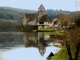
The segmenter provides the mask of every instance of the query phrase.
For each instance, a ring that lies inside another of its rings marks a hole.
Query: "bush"
[[[34,25],[26,25],[28,26],[23,26],[23,31],[26,32],[32,31],[38,29],[38,26]]]

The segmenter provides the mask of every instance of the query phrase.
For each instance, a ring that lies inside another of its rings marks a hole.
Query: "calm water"
[[[60,48],[54,46],[54,43],[56,43],[56,41],[51,41],[48,32],[47,34],[45,33],[28,33],[24,32],[26,33],[18,32],[0,32],[0,60],[46,60],[46,58],[50,53],[51,52],[55,53],[54,54],[59,51]]]

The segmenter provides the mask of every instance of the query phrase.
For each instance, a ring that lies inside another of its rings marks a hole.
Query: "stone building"
[[[24,14],[22,21],[23,26],[30,25],[37,25],[38,27],[38,29],[43,28],[53,27],[53,24],[51,20],[50,19],[50,18],[46,13],[44,6],[43,7],[42,3],[38,9],[38,12],[36,13],[30,13]]]

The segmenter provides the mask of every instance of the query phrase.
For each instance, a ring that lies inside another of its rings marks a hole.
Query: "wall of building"
[[[36,25],[36,19],[32,21],[30,21],[29,20],[28,25]]]
[[[53,27],[53,24],[55,23],[51,22],[48,22],[49,27]]]
[[[24,14],[22,21],[23,26],[26,26],[27,25],[27,21],[30,19],[26,19],[25,15]]]

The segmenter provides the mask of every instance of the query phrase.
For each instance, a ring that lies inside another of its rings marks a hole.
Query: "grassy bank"
[[[58,50],[58,54],[57,52],[50,60],[69,60],[69,58],[65,45],[64,48],[63,46],[59,52]],[[76,49],[73,44],[71,47],[72,58],[76,57],[75,56]],[[80,51],[79,53],[78,60],[80,60]]]
[[[69,56],[68,58],[67,52],[65,47],[64,47],[59,51],[57,51],[59,52],[55,54],[50,60],[68,60]]]

